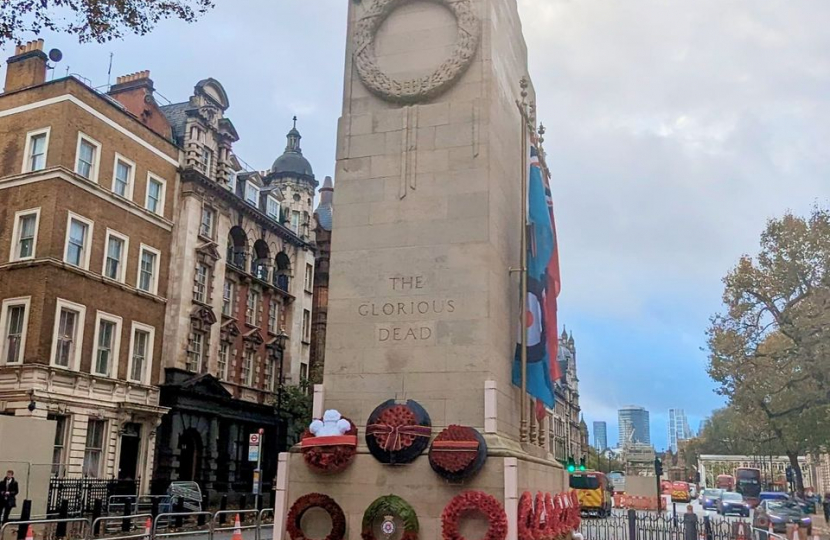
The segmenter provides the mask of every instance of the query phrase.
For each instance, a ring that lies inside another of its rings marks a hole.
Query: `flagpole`
[[[521,173],[520,177],[521,185],[521,222],[520,289],[521,293],[520,312],[520,323],[521,333],[520,352],[521,374],[521,409],[520,442],[524,443],[529,441],[528,419],[529,413],[527,395],[527,340],[528,336],[527,319],[527,294],[528,290],[527,277],[527,230],[528,226],[527,221],[528,189],[527,182],[528,178],[527,163],[528,146],[527,141],[527,95],[528,79],[523,76],[520,82],[522,100],[520,105],[521,135]]]

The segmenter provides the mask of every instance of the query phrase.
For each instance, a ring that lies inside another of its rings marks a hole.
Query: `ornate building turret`
[[[311,222],[313,200],[315,191],[318,185],[310,163],[303,155],[300,143],[302,137],[296,126],[297,118],[293,118],[294,125],[287,135],[287,143],[283,154],[277,158],[265,176],[265,182],[281,191],[284,197],[282,205],[282,222],[288,227],[304,239],[308,239],[313,226]]]

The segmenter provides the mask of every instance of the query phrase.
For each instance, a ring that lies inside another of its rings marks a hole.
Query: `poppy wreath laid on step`
[[[404,464],[412,462],[428,447],[431,434],[431,422],[428,414],[422,406],[413,400],[409,400],[405,403],[398,403],[394,400],[388,400],[376,408],[371,414],[367,422],[365,439],[371,454],[379,461],[386,464]]]
[[[507,516],[502,506],[497,499],[487,493],[476,491],[466,491],[453,498],[444,510],[441,517],[442,527],[442,540],[466,540],[460,533],[459,525],[462,518],[472,512],[477,512],[486,516],[488,523],[488,530],[482,540],[505,540],[507,533]]]
[[[344,471],[353,461],[356,455],[358,429],[351,420],[343,418],[350,422],[351,428],[343,436],[314,436],[308,428],[301,437],[301,448],[306,465],[313,471],[325,474],[332,474]]]
[[[382,518],[386,521],[393,532],[388,534],[394,534],[394,527],[391,523],[398,521],[403,524],[403,533],[399,540],[419,540],[419,524],[416,512],[406,501],[394,494],[376,499],[365,512],[362,521],[362,540],[377,540],[374,531],[377,519]]]
[[[429,454],[429,461],[432,468],[437,474],[450,481],[461,481],[471,477],[481,470],[487,458],[487,445],[482,435],[474,428],[456,425],[451,425],[443,431],[433,440]]]
[[[312,508],[320,508],[330,515],[332,526],[332,531],[326,536],[324,540],[344,540],[346,532],[346,522],[344,513],[342,509],[333,499],[326,495],[318,493],[312,493],[303,496],[297,499],[292,506],[288,514],[286,528],[291,540],[308,540],[301,527],[301,522],[304,514]]]

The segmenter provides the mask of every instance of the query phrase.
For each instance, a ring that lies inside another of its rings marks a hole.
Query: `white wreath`
[[[469,0],[429,0],[449,9],[456,19],[458,28],[458,38],[452,53],[432,74],[419,78],[401,81],[391,78],[378,67],[374,49],[374,42],[378,29],[395,9],[414,0],[375,0],[356,24],[354,36],[355,43],[354,62],[359,76],[366,87],[375,94],[385,100],[404,104],[417,102],[438,96],[452,86],[470,65],[477,49],[480,36],[480,23]]]

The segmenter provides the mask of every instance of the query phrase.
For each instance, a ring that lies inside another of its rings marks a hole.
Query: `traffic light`
[[[576,468],[575,463],[574,457],[573,456],[569,456],[567,462],[567,471],[570,473],[574,472]]]
[[[662,462],[660,458],[656,457],[654,463],[655,473],[658,477],[663,475],[663,469]]]
[[[584,471],[586,470],[586,466],[585,461],[586,463],[586,459],[584,456],[580,458],[579,469],[580,471]]]
[[[695,474],[695,478],[694,482],[698,484],[701,482],[701,476],[700,472],[696,472]]]
[[[787,466],[786,471],[786,478],[787,482],[791,483],[794,482],[794,471],[792,467],[791,466]]]

